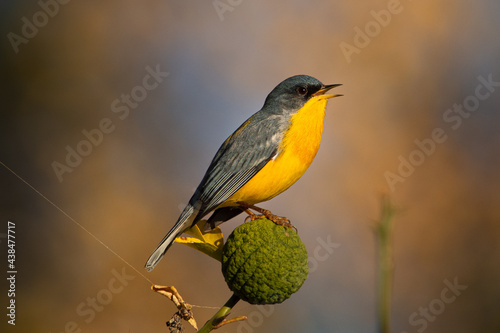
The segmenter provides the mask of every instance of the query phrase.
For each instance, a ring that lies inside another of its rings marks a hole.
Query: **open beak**
[[[319,90],[313,94],[311,95],[314,96],[318,96],[323,95],[323,98],[328,99],[330,98],[344,96],[340,94],[330,95],[324,95],[325,93],[331,89],[343,85],[341,84],[333,84],[331,85],[325,85]]]

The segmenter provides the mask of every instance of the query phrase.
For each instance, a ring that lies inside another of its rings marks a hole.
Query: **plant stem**
[[[395,211],[395,209],[387,195],[382,198],[382,206],[381,217],[376,227],[378,245],[379,275],[378,279],[379,289],[378,287],[379,293],[378,317],[379,323],[378,332],[383,333],[390,333],[391,300],[393,277],[393,265],[392,240],[393,218]]]
[[[211,319],[207,321],[203,327],[197,332],[200,333],[206,333],[210,332],[213,328],[219,324],[228,316],[229,312],[235,305],[240,299],[239,297],[234,294],[230,297],[230,298],[224,305]]]

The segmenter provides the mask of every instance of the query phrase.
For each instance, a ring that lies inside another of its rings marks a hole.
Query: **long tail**
[[[181,214],[179,218],[176,223],[163,239],[151,255],[144,267],[149,271],[153,270],[158,263],[162,258],[168,249],[173,243],[174,240],[186,230],[192,226],[193,222],[196,217],[197,213],[192,205],[188,204]]]

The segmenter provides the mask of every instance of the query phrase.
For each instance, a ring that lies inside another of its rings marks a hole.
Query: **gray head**
[[[264,108],[274,113],[275,112],[280,113],[284,111],[292,112],[297,111],[313,96],[323,94],[328,90],[339,85],[332,85],[326,86],[321,82],[315,78],[307,75],[297,75],[286,79],[277,85],[266,98]]]

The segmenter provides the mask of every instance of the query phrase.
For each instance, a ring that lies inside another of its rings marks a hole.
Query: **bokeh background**
[[[201,325],[231,296],[216,261],[180,245],[174,246],[151,274],[142,269],[145,260],[171,226],[196,187],[218,146],[237,126],[261,107],[266,96],[279,81],[296,74],[309,74],[328,84],[343,83],[335,92],[346,95],[328,102],[322,145],[314,163],[304,177],[287,192],[262,206],[295,222],[315,264],[303,288],[284,303],[270,308],[238,303],[232,315],[249,315],[249,322],[224,327],[220,332],[376,332],[376,305],[377,267],[373,222],[380,214],[380,195],[388,193],[399,208],[394,233],[395,262],[392,332],[498,332],[500,328],[500,130],[500,86],[481,87],[480,77],[500,82],[499,1],[456,1],[231,1],[227,0],[181,3],[170,1],[72,1],[65,4],[43,1],[1,1],[1,24],[0,211],[2,271],[6,272],[6,221],[16,221],[17,319],[13,332],[168,332],[165,323],[176,310],[170,302],[149,290],[150,282],[177,287],[187,302],[195,305],[195,315]],[[66,165],[67,145],[73,149],[106,118],[114,128],[59,180],[54,170],[53,161]],[[139,92],[149,68],[169,73],[128,111],[113,112],[113,103],[124,95]],[[447,136],[428,156],[417,152],[416,140],[428,140],[437,127]],[[449,304],[439,300],[448,280],[467,287]],[[446,121],[449,109],[466,101],[476,110]],[[398,174],[399,167],[405,176],[389,186],[386,173]],[[399,164],[411,157],[419,164],[410,172]],[[222,226],[226,235],[243,220],[239,218]],[[476,90],[490,95],[474,105]],[[7,285],[2,285],[2,307],[6,311]],[[36,22],[40,26],[31,31],[26,22]],[[328,253],[320,244],[335,244]],[[8,326],[4,313],[1,325]]]

